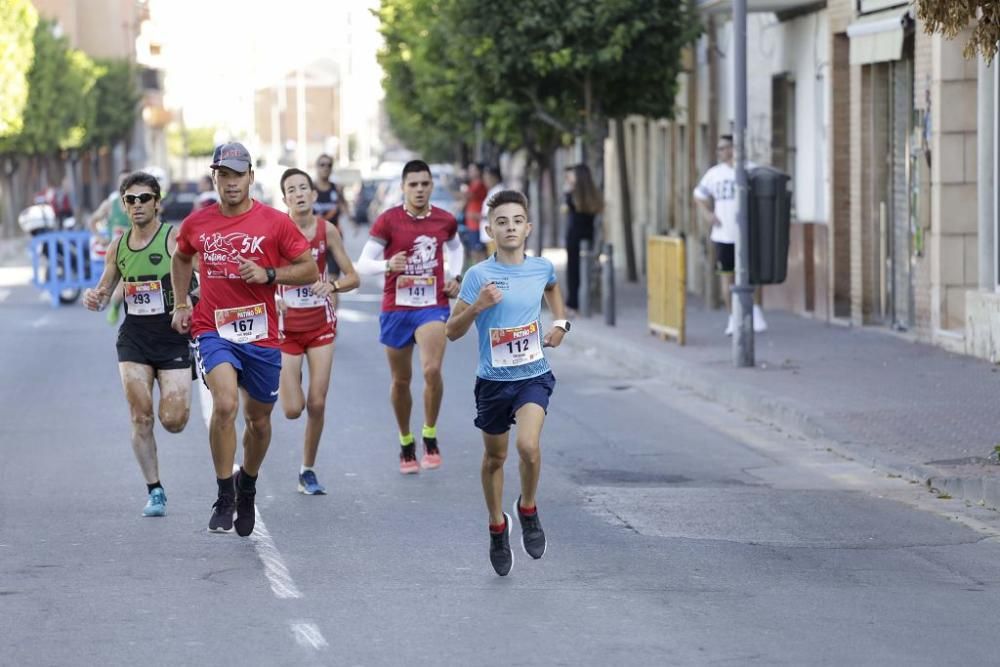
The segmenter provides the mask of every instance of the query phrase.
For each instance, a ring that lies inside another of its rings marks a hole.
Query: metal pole
[[[736,248],[735,283],[732,296],[733,314],[737,323],[733,338],[733,364],[738,367],[753,367],[755,363],[752,313],[753,289],[749,282],[748,186],[745,165],[745,135],[747,123],[747,92],[746,37],[747,9],[746,0],[733,0],[734,59],[735,75],[735,116],[734,139],[736,184],[738,208],[737,215],[739,234]]]
[[[592,254],[589,240],[585,239],[580,241],[579,260],[578,258],[580,270],[579,275],[580,279],[578,299],[580,315],[584,317],[590,317],[591,313],[591,290],[592,272],[591,270]]]
[[[615,272],[613,258],[613,245],[610,243],[606,243],[601,258],[602,267],[601,271],[602,277],[602,308],[604,314],[605,324],[609,326],[615,326]]]

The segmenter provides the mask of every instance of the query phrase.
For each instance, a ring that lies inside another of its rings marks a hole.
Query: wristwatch
[[[565,332],[569,332],[571,328],[571,321],[564,319],[559,320],[553,320],[553,326],[561,329]]]
[[[265,268],[267,279],[266,284],[270,285],[274,283],[276,279],[276,271],[274,268],[269,267]]]

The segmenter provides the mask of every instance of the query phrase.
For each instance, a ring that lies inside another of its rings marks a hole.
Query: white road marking
[[[328,647],[328,644],[316,624],[308,622],[291,622],[290,626],[297,643],[301,646],[318,650]]]
[[[33,276],[33,271],[31,267],[0,267],[0,286],[8,287],[11,286],[22,286],[30,284]]]
[[[45,315],[31,322],[31,327],[36,328],[40,328],[47,325],[51,322],[51,318],[49,315]]]
[[[259,510],[255,507],[255,526],[250,538],[265,569],[265,574],[270,583],[271,589],[275,596],[280,599],[297,599],[303,597],[292,578],[284,561],[262,519]]]
[[[8,298],[12,292],[8,289],[0,289],[0,302],[2,302]]]

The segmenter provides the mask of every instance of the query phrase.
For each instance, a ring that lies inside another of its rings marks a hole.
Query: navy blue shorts
[[[474,390],[476,402],[477,415],[474,421],[475,426],[488,434],[495,435],[506,433],[515,421],[516,412],[524,405],[530,403],[537,404],[547,412],[548,403],[556,382],[554,375],[549,371],[541,375],[523,380],[503,381],[488,380],[477,377]]]
[[[380,335],[379,339],[382,344],[397,349],[405,348],[415,343],[415,333],[418,328],[430,322],[446,322],[450,314],[450,308],[446,306],[436,306],[411,310],[399,311],[385,311],[380,314]]]
[[[272,403],[277,402],[281,367],[281,353],[279,348],[264,348],[251,343],[243,344],[234,343],[222,338],[216,333],[205,333],[198,336],[193,343],[196,358],[202,378],[206,377],[215,367],[223,363],[230,363],[236,371],[238,384],[255,400],[262,403]]]

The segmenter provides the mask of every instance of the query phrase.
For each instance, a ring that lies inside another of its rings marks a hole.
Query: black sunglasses
[[[127,194],[122,197],[125,203],[130,206],[134,205],[137,201],[145,204],[154,199],[155,199],[155,195],[151,193],[143,193],[139,194]]]

